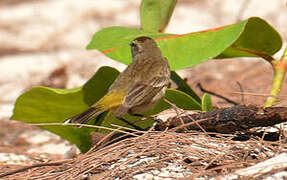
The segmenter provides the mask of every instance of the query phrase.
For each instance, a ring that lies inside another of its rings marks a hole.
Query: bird
[[[160,99],[164,97],[166,90],[170,80],[170,68],[167,59],[162,54],[156,43],[151,37],[141,36],[136,38],[130,43],[131,49],[132,61],[123,72],[121,72],[109,88],[107,93],[98,101],[88,109],[83,112],[72,117],[65,121],[65,123],[76,123],[85,124],[92,119],[98,116],[103,112],[112,110],[116,118],[120,118],[126,114],[137,114],[152,109]]]

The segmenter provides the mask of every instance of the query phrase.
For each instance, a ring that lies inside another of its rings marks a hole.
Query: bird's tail
[[[98,116],[99,115],[105,111],[102,108],[92,107],[87,110],[69,119],[64,122],[65,124],[72,123],[76,123],[85,124],[93,118]]]
[[[118,108],[121,104],[124,98],[124,94],[122,93],[118,93],[109,93],[107,94],[102,98],[92,107],[85,111],[69,119],[64,122],[65,124],[70,123],[79,123],[84,124],[86,123],[93,118],[99,115],[105,111],[110,110],[114,110]]]

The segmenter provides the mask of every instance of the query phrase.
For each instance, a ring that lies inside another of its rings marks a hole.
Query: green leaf
[[[141,36],[149,36],[154,38],[157,37],[162,37],[167,36],[167,34],[151,32],[125,27],[108,27],[110,28],[105,28],[96,33],[93,37],[92,40],[87,47],[87,49],[97,49],[101,51],[106,55],[125,64],[130,64],[132,59],[131,54],[131,50],[129,45],[132,40],[136,37]]]
[[[257,57],[261,55],[264,56],[265,54],[268,55],[272,55],[281,49],[282,44],[282,40],[280,36],[276,30],[270,25],[265,21],[259,18],[250,18],[246,24],[245,23],[244,31],[242,31],[238,39],[230,47],[220,54],[217,58],[221,58],[244,57]]]
[[[34,124],[43,123],[62,123],[67,119],[85,110],[106,93],[108,88],[115,79],[119,73],[116,69],[109,67],[102,67],[97,72],[83,87],[72,89],[58,89],[46,87],[35,87],[19,96],[15,104],[12,119]],[[90,132],[96,129],[88,128],[76,128],[68,126],[41,126],[41,128],[48,130],[77,145],[82,152],[87,151],[90,147]]]
[[[176,90],[172,89],[168,89],[165,95],[165,98],[176,105],[178,107],[182,109],[189,110],[201,110],[201,106],[194,98],[183,92]]]
[[[199,103],[201,103],[201,99],[200,98],[190,87],[175,71],[171,71],[171,78],[174,83],[178,86],[177,90],[179,90],[183,92],[184,92],[192,97]]]
[[[45,87],[37,87],[30,90],[19,96],[16,102],[13,115],[10,119],[19,120],[25,122],[34,124],[37,123],[62,123],[66,119],[72,116],[77,112],[80,112],[84,110],[88,107],[81,99],[83,98],[83,92],[79,88],[75,89],[66,90],[66,91]],[[51,126],[41,126],[41,128],[48,130],[68,140],[79,147],[80,150],[84,152],[87,151],[90,146],[89,129],[85,128],[77,128],[65,126],[61,127]]]
[[[169,60],[169,64],[172,70],[176,70],[190,67],[213,58],[240,57],[244,56],[253,57],[257,55],[272,55],[280,49],[282,45],[282,40],[278,33],[266,22],[262,19],[255,17],[230,25],[208,30],[179,35],[154,32],[124,27],[111,27],[103,29],[96,33],[87,47],[87,49],[96,49],[104,53],[109,57],[128,65],[132,59],[129,44],[133,39],[139,36],[148,36],[154,38],[159,46],[164,56]]]
[[[208,112],[213,110],[212,104],[211,97],[208,93],[204,93],[203,97],[202,98],[202,111],[204,111]]]
[[[142,0],[140,8],[141,25],[142,29],[147,30],[145,31],[163,32],[168,24],[176,4],[177,0]]]

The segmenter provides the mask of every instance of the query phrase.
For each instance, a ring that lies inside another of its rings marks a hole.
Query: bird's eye
[[[130,42],[130,45],[131,47],[135,47],[136,45],[136,44],[132,42],[131,44]]]

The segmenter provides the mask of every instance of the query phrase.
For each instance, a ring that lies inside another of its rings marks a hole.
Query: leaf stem
[[[269,107],[273,105],[277,100],[281,90],[282,84],[283,84],[287,69],[287,47],[286,47],[282,56],[280,60],[272,60],[271,62],[271,66],[272,64],[274,74],[273,79],[272,87],[270,92],[270,96],[266,99],[264,106],[265,107]]]

